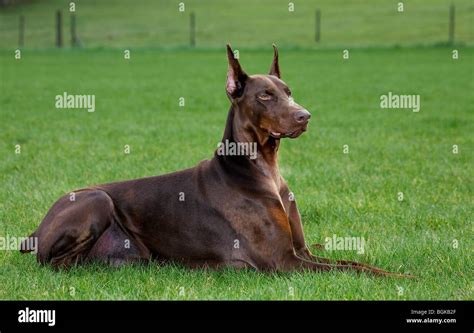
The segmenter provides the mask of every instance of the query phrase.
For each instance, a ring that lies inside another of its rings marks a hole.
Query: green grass
[[[85,266],[62,272],[38,266],[33,256],[13,251],[0,251],[0,299],[472,299],[473,128],[472,123],[474,49],[460,48],[460,59],[454,62],[449,48],[355,49],[346,62],[339,51],[313,51],[281,50],[281,66],[284,78],[293,90],[296,100],[314,113],[309,131],[297,140],[284,140],[280,149],[281,170],[298,200],[308,243],[321,243],[332,235],[366,237],[367,247],[364,256],[351,251],[327,252],[325,256],[360,260],[389,270],[415,274],[416,280],[373,277],[348,273],[309,273],[267,274],[251,271],[193,271],[177,266],[133,266],[116,269],[102,266]],[[222,133],[229,104],[224,91],[226,64],[225,51],[162,51],[144,49],[132,52],[132,60],[125,61],[120,51],[104,50],[50,51],[24,51],[21,60],[14,60],[11,52],[0,52],[1,83],[0,108],[0,236],[25,236],[35,229],[53,202],[62,194],[92,184],[161,174],[192,166],[202,159],[210,158]],[[96,94],[96,113],[88,113],[84,110],[59,110],[54,108],[54,96],[63,92]],[[401,94],[421,94],[421,111],[379,109],[379,96],[389,91]],[[250,74],[268,70],[272,54],[269,47],[266,51],[241,51],[241,63]],[[186,97],[186,107],[178,108],[179,96]],[[452,144],[459,144],[459,154],[452,154]],[[128,143],[132,154],[125,155],[122,148]],[[351,146],[347,156],[341,151],[344,144]],[[21,144],[22,154],[15,154],[15,144]],[[396,200],[399,191],[404,192],[404,202]],[[459,248],[453,248],[453,239],[459,240]]]
[[[267,46],[274,42],[286,47],[292,46],[343,47],[393,45],[429,45],[446,42],[448,38],[448,10],[451,3],[456,4],[456,27],[455,38],[457,42],[472,45],[474,40],[474,3],[469,0],[416,0],[404,1],[404,12],[398,12],[398,1],[388,0],[374,0],[368,1],[352,0],[292,1],[295,6],[294,12],[289,12],[289,0],[218,0],[187,0],[184,14],[178,11],[178,0],[142,0],[138,1],[120,0],[108,1],[82,0],[77,2],[76,11],[79,37],[84,47],[112,47],[125,48],[159,46],[173,47],[189,45],[189,12],[195,12],[197,25],[197,45],[203,47],[222,47],[226,42],[255,47]],[[60,0],[36,1],[18,6],[0,8],[0,48],[18,48],[18,35],[19,15],[25,15],[25,48],[44,48],[53,47],[55,42],[55,11],[61,9],[64,15],[64,42],[69,45],[69,1]],[[320,8],[322,14],[321,41],[317,46],[314,41],[315,19],[315,9]]]

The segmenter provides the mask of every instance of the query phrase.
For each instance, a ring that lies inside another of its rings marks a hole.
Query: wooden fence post
[[[316,42],[320,42],[321,30],[321,11],[318,9],[316,9],[315,18],[315,40]]]
[[[77,47],[78,45],[78,41],[76,27],[76,15],[73,13],[71,13],[71,46],[73,47]]]
[[[56,13],[56,46],[58,47],[62,47],[62,17],[61,12],[59,9]]]
[[[449,44],[452,45],[454,44],[455,24],[455,7],[453,3],[451,3],[449,11]]]
[[[196,46],[196,22],[195,13],[193,12],[191,12],[190,17],[190,44],[192,47]]]

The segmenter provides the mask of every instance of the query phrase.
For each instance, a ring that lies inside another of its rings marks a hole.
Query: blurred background
[[[324,48],[353,47],[443,45],[455,43],[465,45],[472,45],[474,40],[474,0],[421,0],[399,1],[385,0],[375,1],[345,0],[304,1],[268,0],[257,1],[247,0],[232,1],[188,0],[184,1],[166,0],[120,0],[110,1],[82,0],[74,2],[74,12],[71,11],[71,1],[59,0],[0,0],[0,48],[7,49],[20,47],[33,48],[72,47],[98,48],[149,47],[170,48],[183,47],[218,48],[230,41],[235,44],[258,48],[277,42],[282,47]]]

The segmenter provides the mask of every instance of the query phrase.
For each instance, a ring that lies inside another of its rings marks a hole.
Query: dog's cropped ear
[[[237,58],[236,60],[234,54],[229,44],[227,44],[228,69],[227,75],[226,90],[228,96],[233,99],[241,96],[243,92],[246,80],[249,76],[243,71]]]
[[[278,57],[278,50],[275,44],[273,44],[274,53],[274,57],[270,70],[269,75],[271,75],[281,78],[280,70],[279,66]]]

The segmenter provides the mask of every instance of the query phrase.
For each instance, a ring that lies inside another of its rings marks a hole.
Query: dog
[[[196,167],[164,175],[88,187],[74,192],[74,200],[67,194],[54,204],[30,238],[37,237],[37,261],[58,268],[94,261],[118,265],[142,261],[177,262],[190,267],[222,267],[251,268],[263,271],[284,271],[307,270],[315,271],[350,270],[388,276],[401,276],[369,265],[347,260],[334,261],[313,255],[305,242],[301,220],[297,205],[289,188],[279,171],[277,155],[282,138],[296,138],[306,131],[312,114],[295,102],[288,86],[281,78],[277,47],[273,44],[274,56],[268,75],[248,75],[242,68],[231,47],[227,45],[228,67],[226,85],[226,93],[231,103],[221,143],[254,143],[257,149],[255,158],[242,154],[221,154],[216,151],[212,159],[200,162]],[[20,251],[29,252],[24,242]]]

